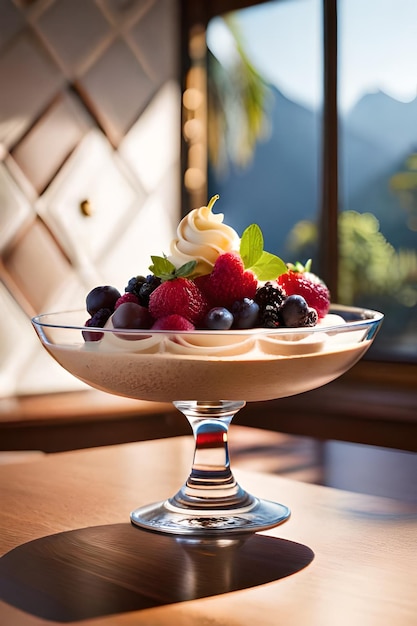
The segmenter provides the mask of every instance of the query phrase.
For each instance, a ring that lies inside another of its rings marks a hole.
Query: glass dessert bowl
[[[333,306],[328,316],[314,327],[217,331],[211,330],[176,331],[134,330],[84,327],[85,311],[44,314],[33,318],[32,322],[44,347],[63,368],[92,387],[117,395],[144,400],[173,403],[189,420],[195,439],[195,452],[190,474],[185,483],[174,496],[162,502],[152,503],[131,512],[131,523],[146,529],[179,535],[217,535],[254,532],[275,526],[289,519],[290,511],[285,505],[260,499],[246,492],[236,481],[231,470],[228,448],[228,428],[234,415],[248,402],[274,399],[304,392],[323,385],[340,376],[358,361],[370,347],[384,317],[380,312],[351,307]]]

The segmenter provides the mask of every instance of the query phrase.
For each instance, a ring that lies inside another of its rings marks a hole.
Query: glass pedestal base
[[[179,535],[215,535],[251,533],[273,527],[286,521],[290,515],[289,509],[284,505],[256,498],[242,489],[235,479],[231,470],[228,447],[228,429],[233,416],[245,405],[244,401],[177,401],[173,404],[186,416],[193,430],[195,441],[194,459],[189,477],[180,490],[171,498],[165,501],[138,508],[131,513],[132,524],[154,531]]]
[[[290,516],[290,510],[284,505],[252,497],[252,501],[248,506],[232,509],[228,508],[211,510],[190,510],[175,506],[170,500],[152,504],[134,510],[131,514],[131,521],[134,525],[150,530],[178,535],[215,535],[253,533],[276,526],[286,521]]]

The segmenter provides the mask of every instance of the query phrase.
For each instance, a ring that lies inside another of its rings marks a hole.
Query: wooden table
[[[417,522],[417,508],[405,503],[296,482],[275,476],[235,470],[236,477],[245,488],[259,496],[284,502],[292,508],[292,518],[283,525],[244,540],[190,541],[143,531],[130,525],[128,512],[139,505],[171,496],[186,478],[190,467],[193,445],[191,436],[47,455],[33,462],[0,466],[0,574],[3,599],[0,605],[0,626],[29,626],[74,623],[91,626],[205,626],[279,625],[310,626],[409,626],[417,624]]]

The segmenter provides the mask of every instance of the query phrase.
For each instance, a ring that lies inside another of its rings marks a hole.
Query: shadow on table
[[[307,566],[315,558],[312,550],[304,545],[281,539],[259,535],[235,538],[213,539],[187,539],[147,532],[125,523],[81,529],[49,536],[21,545],[0,558],[1,599],[17,608],[44,619],[62,622],[76,621],[211,596],[261,585],[292,575]]]

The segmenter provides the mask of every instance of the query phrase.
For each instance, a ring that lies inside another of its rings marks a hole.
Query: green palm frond
[[[220,63],[214,55],[209,52],[208,59],[209,75],[208,92],[208,121],[209,129],[208,146],[210,162],[217,168],[224,168],[229,161],[240,167],[246,166],[251,160],[256,144],[267,135],[267,118],[266,114],[269,88],[265,80],[252,64],[246,53],[244,42],[237,23],[232,14],[224,20],[235,42],[236,59],[231,67],[226,67]]]

